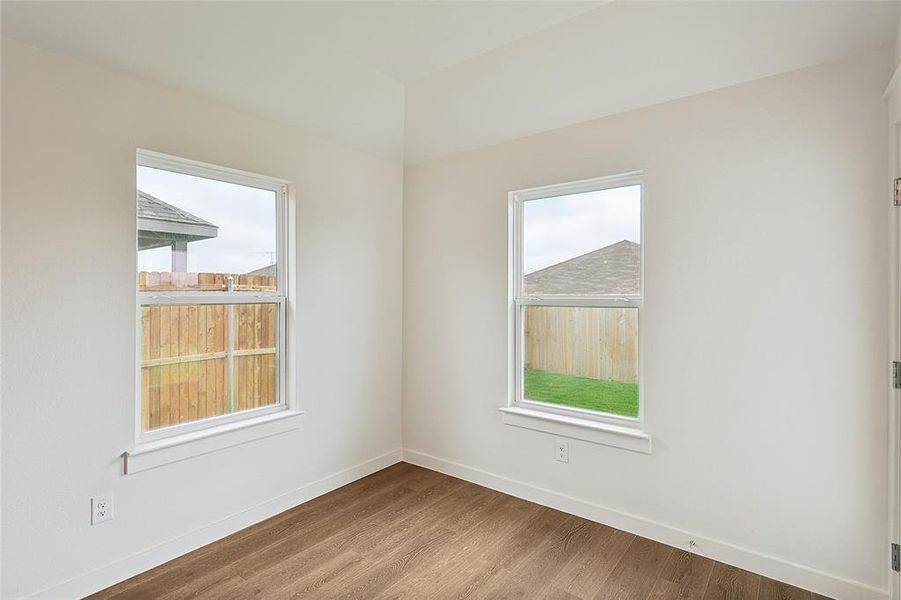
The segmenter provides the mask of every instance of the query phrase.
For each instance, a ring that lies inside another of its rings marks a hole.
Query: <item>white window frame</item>
[[[276,292],[136,292],[135,386],[134,419],[134,449],[128,458],[171,447],[172,443],[194,442],[205,437],[234,431],[244,425],[271,423],[275,417],[299,415],[292,395],[293,370],[289,368],[288,354],[295,351],[289,335],[293,290],[289,276],[294,236],[291,182],[284,180],[141,149],[137,149],[136,156],[137,165],[272,191],[276,193],[276,242]],[[277,381],[276,404],[169,426],[149,431],[142,431],[141,380],[141,308],[147,305],[253,304],[269,303],[278,305],[277,352]],[[137,291],[137,269],[135,269],[135,286]]]
[[[642,317],[644,298],[644,227],[646,187],[643,172],[637,171],[628,173],[514,191],[509,193],[508,202],[509,273],[508,288],[509,335],[508,404],[502,410],[505,423],[513,425],[650,453],[650,437],[644,432],[645,402],[643,395],[643,334]],[[523,241],[524,204],[529,201],[630,186],[640,185],[641,201],[640,290],[638,294],[627,294],[588,296],[533,296],[524,294]],[[527,306],[591,307],[596,308],[635,308],[638,312],[639,351],[637,380],[638,384],[638,417],[630,417],[524,399],[523,385],[524,372],[523,349],[523,314]],[[625,445],[616,439],[623,437],[627,438]]]

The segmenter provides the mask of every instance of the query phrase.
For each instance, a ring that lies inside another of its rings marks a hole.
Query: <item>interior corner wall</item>
[[[103,578],[123,574],[143,560],[146,568],[166,558],[174,539],[184,551],[213,529],[221,534],[238,521],[257,518],[305,493],[399,458],[401,414],[402,167],[227,108],[5,40],[2,49],[2,333],[3,361],[2,512],[3,598],[18,598],[73,581],[88,582],[56,592],[57,597],[115,582]],[[133,475],[122,475],[122,454],[133,441],[135,314],[135,151],[138,147],[291,180],[297,185],[298,277],[297,349],[289,358],[297,369],[299,403],[305,412],[300,429]],[[111,491],[115,497],[115,520],[91,527],[89,497]],[[133,560],[119,571],[113,568],[124,560]]]
[[[404,192],[404,447],[414,460],[531,497],[584,508],[687,549],[691,537],[710,555],[840,597],[884,597],[888,582],[887,552],[888,244],[887,111],[881,95],[892,69],[892,48],[572,126],[406,168]],[[570,439],[570,463],[554,462],[552,435],[503,425],[498,410],[507,402],[507,193],[512,190],[633,171],[644,170],[646,181],[642,398],[655,447],[651,456]]]

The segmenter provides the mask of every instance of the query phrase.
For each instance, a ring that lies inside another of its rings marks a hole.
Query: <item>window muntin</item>
[[[137,253],[137,381],[136,424],[138,441],[150,441],[285,409],[286,238],[287,188],[284,182],[185,160],[139,151],[137,171],[138,246]]]
[[[642,303],[641,244],[642,181],[638,173],[511,193],[513,300],[512,404],[566,414],[616,420],[635,420],[641,417],[639,397],[639,314]]]

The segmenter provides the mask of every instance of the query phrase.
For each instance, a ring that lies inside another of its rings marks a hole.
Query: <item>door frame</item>
[[[889,163],[886,209],[889,213],[887,220],[889,231],[889,287],[888,310],[889,332],[888,346],[890,358],[886,367],[887,381],[892,381],[892,361],[901,361],[901,207],[893,206],[894,180],[901,177],[901,65],[898,65],[884,93],[888,105]],[[901,544],[901,391],[890,384],[888,389],[889,444],[888,477],[889,491],[888,544]],[[901,600],[901,574],[891,569],[891,548],[886,548],[886,559],[888,566],[890,597],[894,600]]]

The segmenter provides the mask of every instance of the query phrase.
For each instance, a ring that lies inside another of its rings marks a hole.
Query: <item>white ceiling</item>
[[[409,84],[406,91],[405,159],[410,164],[592,119],[826,62],[893,43],[898,29],[898,2],[615,2]]]
[[[896,2],[799,3],[565,2],[84,2],[2,1],[2,35],[233,106],[242,110],[301,127],[316,134],[388,159],[416,162],[642,106],[826,61],[894,40],[897,21]]]
[[[319,2],[289,5],[288,9],[298,18],[307,22],[306,34],[316,34],[325,42],[345,50],[361,60],[403,83],[411,82],[543,29],[565,21],[600,6],[604,2],[594,1],[467,2]]]

